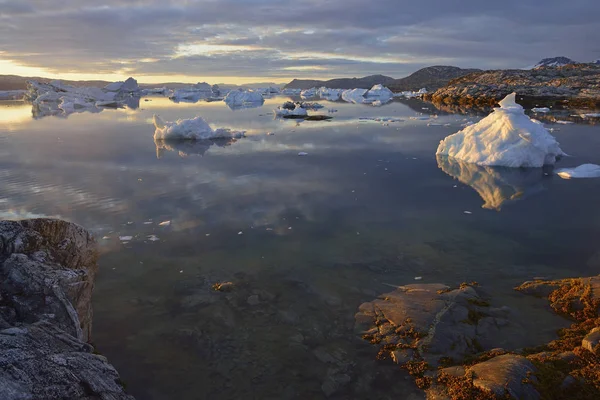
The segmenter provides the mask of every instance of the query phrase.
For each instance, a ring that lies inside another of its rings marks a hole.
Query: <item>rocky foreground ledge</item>
[[[600,65],[592,64],[571,64],[560,67],[543,67],[530,70],[497,70],[477,72],[452,80],[445,86],[431,93],[424,95],[424,99],[435,104],[454,104],[474,106],[493,106],[501,99],[513,92],[517,92],[527,104],[562,104],[565,108],[585,106],[595,108],[600,106]]]
[[[361,306],[356,316],[356,326],[363,338],[380,347],[378,358],[390,358],[409,372],[417,385],[426,392],[428,399],[600,399],[600,276],[588,278],[527,282],[515,289],[522,293],[547,298],[553,311],[571,320],[573,325],[559,331],[557,339],[538,347],[507,351],[501,347],[516,334],[536,336],[536,332],[525,332],[511,316],[510,308],[495,306],[476,283],[465,283],[456,289],[440,284],[406,285]]]
[[[0,221],[0,399],[98,399],[109,400],[134,399],[125,393],[117,372],[105,357],[94,353],[94,348],[89,344],[92,322],[91,299],[97,267],[97,252],[95,242],[91,235],[80,226],[63,221],[46,219],[19,221]]]

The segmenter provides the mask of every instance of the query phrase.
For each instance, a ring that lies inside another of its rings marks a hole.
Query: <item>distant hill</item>
[[[434,91],[446,85],[450,80],[464,76],[474,72],[479,72],[479,69],[464,69],[452,66],[431,66],[419,70],[415,72],[407,77],[395,80],[391,84],[387,85],[389,89],[396,92],[405,91],[416,91],[422,88],[425,88],[430,91]]]
[[[384,75],[373,75],[361,78],[341,78],[324,81],[320,80],[307,80],[295,79],[283,87],[286,89],[308,89],[314,87],[319,87],[323,86],[335,89],[351,89],[358,88],[369,89],[375,85],[381,84],[386,86],[395,81],[395,79]]]
[[[27,80],[36,80],[42,82],[48,82],[52,80],[48,78],[32,77],[24,77],[13,75],[0,75],[0,91],[15,90],[25,90],[27,87]],[[112,82],[102,81],[73,81],[63,80],[64,83],[69,84],[75,86],[86,86],[103,87]]]
[[[543,59],[534,66],[533,65],[533,69],[536,69],[542,67],[560,67],[571,64],[578,64],[578,62],[566,57],[558,56],[560,57],[545,58]]]

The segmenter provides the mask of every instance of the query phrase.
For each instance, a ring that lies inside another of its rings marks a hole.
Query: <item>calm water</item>
[[[0,102],[0,218],[58,217],[79,223],[95,233],[102,253],[94,300],[94,344],[116,366],[131,393],[141,399],[325,399],[321,385],[331,376],[347,375],[352,379],[331,397],[381,399],[422,397],[395,365],[374,360],[377,350],[354,333],[354,316],[360,304],[392,290],[390,286],[421,282],[441,282],[451,285],[476,279],[498,301],[531,320],[533,335],[508,337],[505,348],[534,344],[550,338],[560,322],[542,312],[543,302],[513,293],[511,287],[533,277],[565,277],[599,273],[600,180],[563,180],[545,169],[522,171],[476,167],[434,158],[438,140],[458,130],[465,121],[478,118],[444,114],[428,121],[409,118],[429,116],[423,102],[393,103],[384,107],[323,103],[338,110],[328,122],[302,122],[275,120],[268,114],[283,98],[268,99],[263,107],[232,111],[222,103],[175,104],[164,98],[150,98],[137,110],[108,110],[101,113],[32,119],[30,106],[17,102]],[[167,120],[202,116],[215,126],[247,131],[247,137],[231,143],[166,146],[154,145],[151,118],[155,112]],[[570,157],[559,162],[562,167],[588,162],[600,164],[600,127],[579,125],[549,125]],[[236,288],[227,293],[213,291],[212,284],[233,281]],[[383,123],[359,117],[391,117],[405,121]],[[125,244],[118,236],[133,236]]]

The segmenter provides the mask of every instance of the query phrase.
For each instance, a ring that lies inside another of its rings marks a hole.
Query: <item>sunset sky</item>
[[[0,73],[33,76],[51,76],[66,79],[88,79],[119,80],[133,75],[141,82],[153,83],[170,81],[189,82],[197,81],[239,83],[262,81],[283,82],[296,78],[320,78],[347,77],[383,74],[395,77],[405,76],[424,66],[435,65],[486,68],[521,68],[534,64],[542,58],[563,55],[579,61],[590,61],[600,58],[600,0],[508,0],[500,1],[466,0],[457,1],[441,0],[300,0],[177,0],[173,1],[135,0],[90,1],[86,0],[0,0]]]

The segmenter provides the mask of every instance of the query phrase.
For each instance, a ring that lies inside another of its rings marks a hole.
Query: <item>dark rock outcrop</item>
[[[36,219],[21,221],[0,221],[0,399],[133,399],[124,392],[117,372],[104,357],[93,353],[94,348],[90,345],[92,318],[91,298],[97,266],[97,253],[94,240],[91,235],[78,225],[58,220]]]
[[[497,70],[477,72],[452,80],[445,86],[432,93],[425,94],[424,99],[437,104],[462,104],[476,106],[492,106],[507,95],[514,92],[528,100],[550,101],[567,100],[570,107],[600,105],[600,65],[590,64],[571,64],[560,67],[542,67],[531,70]]]

